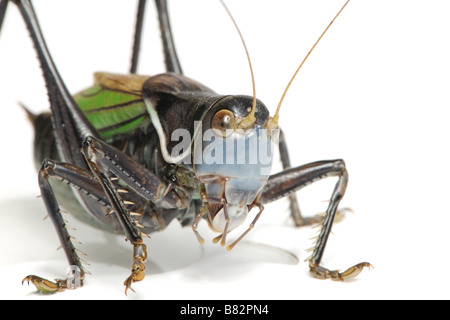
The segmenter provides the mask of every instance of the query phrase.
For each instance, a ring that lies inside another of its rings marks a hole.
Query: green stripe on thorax
[[[150,121],[146,108],[141,96],[142,85],[148,77],[133,75],[119,75],[103,73],[97,73],[94,75],[95,81],[94,86],[90,87],[75,95],[74,98],[88,119],[99,132],[104,139],[111,138],[119,134],[128,134],[133,132],[138,129],[149,125]]]

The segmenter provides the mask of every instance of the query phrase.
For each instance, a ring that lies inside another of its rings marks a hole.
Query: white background
[[[200,248],[190,229],[181,230],[176,224],[146,242],[149,248],[148,276],[134,287],[137,293],[129,293],[128,298],[170,299],[387,299],[450,298],[447,270],[449,263],[449,163],[450,51],[450,2],[443,0],[352,0],[315,50],[294,82],[285,100],[279,121],[287,136],[293,166],[317,160],[341,158],[345,160],[351,178],[342,206],[355,210],[343,222],[335,225],[323,261],[328,268],[343,269],[361,261],[374,264],[374,270],[363,272],[356,280],[343,283],[312,279],[308,273],[306,250],[317,232],[308,228],[295,229],[289,220],[286,200],[267,207],[256,227],[241,246],[231,253],[209,243],[214,235],[202,224],[202,233],[209,244]],[[21,278],[31,273],[50,278],[64,277],[66,263],[50,221],[42,221],[45,211],[41,202],[31,155],[32,130],[17,102],[21,101],[35,112],[47,110],[48,102],[36,56],[17,9],[11,4],[0,37],[0,130],[1,134],[0,181],[0,298],[52,299],[81,298],[124,298],[122,282],[129,274],[131,247],[120,237],[105,234],[75,221],[73,235],[84,244],[76,246],[87,254],[90,273],[83,289],[50,296],[35,295],[33,287],[21,286]],[[91,85],[93,71],[128,72],[135,4],[128,1],[41,1],[34,4],[52,55],[69,89],[74,92]],[[229,0],[228,4],[246,40],[255,71],[257,95],[273,113],[289,79],[306,53],[343,4],[337,0],[255,1]],[[235,29],[218,1],[194,0],[171,0],[170,10],[176,44],[185,74],[224,94],[252,94],[251,83],[245,54]],[[147,10],[139,73],[152,75],[164,71],[154,6],[151,2]],[[302,209],[309,214],[323,211],[333,187],[334,179],[307,188],[299,193]]]

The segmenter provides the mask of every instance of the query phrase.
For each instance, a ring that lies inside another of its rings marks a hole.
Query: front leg
[[[130,190],[132,190],[145,199],[154,202],[160,200],[167,192],[167,187],[158,177],[141,165],[118,150],[92,137],[87,137],[84,143],[82,151],[91,170],[102,186],[105,193],[114,212],[115,212],[127,239],[133,246],[133,263],[131,269],[131,275],[125,280],[124,284],[126,288],[125,293],[130,289],[133,283],[143,280],[145,276],[145,263],[147,259],[146,247],[142,240],[141,233],[138,229],[137,225],[132,218],[123,200],[111,179],[112,174],[122,180]]]
[[[325,216],[322,221],[322,227],[314,247],[312,255],[308,258],[309,262],[310,270],[314,277],[324,279],[342,280],[352,278],[358,275],[364,267],[371,267],[370,263],[364,262],[356,265],[343,272],[331,271],[319,265],[320,264],[331,229],[333,223],[337,212],[338,206],[345,193],[346,188],[348,181],[348,174],[343,160],[332,160],[330,161],[321,161],[290,169],[271,176],[268,181],[259,200],[263,204],[268,203],[289,195],[298,190],[314,182],[324,178],[337,176],[338,180],[331,196],[329,204]]]

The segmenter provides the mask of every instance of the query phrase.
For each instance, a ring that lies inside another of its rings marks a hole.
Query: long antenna
[[[294,79],[297,75],[299,71],[302,67],[305,62],[319,42],[343,10],[350,1],[351,0],[347,0],[346,2],[327,27],[322,33],[318,39],[305,57],[297,69],[287,85],[278,105],[276,112],[273,118],[268,120],[272,122],[269,126],[270,127],[275,127],[278,125],[279,113],[281,106],[286,94],[292,83]]]
[[[249,53],[246,44],[239,28],[236,22],[228,8],[223,0],[219,0],[225,9],[227,13],[231,19],[239,35],[245,50],[249,65],[252,80],[253,94],[253,98],[252,107],[251,111],[247,117],[240,122],[239,127],[243,129],[245,129],[251,126],[256,120],[255,115],[254,117],[256,106],[256,91],[255,80],[252,66]]]

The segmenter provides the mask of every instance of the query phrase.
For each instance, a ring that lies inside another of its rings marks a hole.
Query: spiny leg
[[[162,38],[166,68],[166,72],[172,72],[180,74],[183,74],[174,43],[171,29],[170,22],[166,0],[155,0],[156,7],[157,7],[159,23]]]
[[[40,184],[42,187],[43,198],[54,223],[62,243],[61,247],[65,250],[70,265],[80,266],[76,261],[80,260],[76,254],[77,250],[73,247],[70,236],[65,228],[64,223],[53,218],[56,214],[56,219],[61,219],[58,205],[48,182],[48,177],[54,177],[67,182],[73,186],[82,193],[94,198],[102,203],[110,209],[113,208],[110,212],[122,212],[122,215],[113,214],[113,217],[119,220],[129,240],[133,245],[133,263],[131,269],[131,274],[124,283],[126,287],[126,291],[131,288],[132,283],[142,280],[145,275],[145,264],[147,257],[146,250],[146,246],[142,243],[141,232],[136,229],[137,224],[125,207],[128,201],[122,201],[118,195],[122,191],[108,182],[107,187],[110,193],[113,193],[111,198],[105,194],[102,183],[95,179],[92,173],[93,172],[97,173],[97,168],[92,168],[92,172],[73,165],[46,160],[43,165],[40,176]],[[29,276],[24,279],[24,282],[31,282],[37,287],[39,291],[48,292],[55,292],[74,288],[68,279],[60,280],[53,282],[37,276]],[[104,218],[112,219],[112,216],[108,214]],[[98,173],[103,180],[105,176],[101,173]],[[108,178],[108,181],[116,180],[117,178]],[[83,269],[82,278],[84,280],[84,270]],[[133,201],[138,200],[134,196]],[[88,163],[93,166],[96,164]],[[110,203],[112,198],[114,202]]]
[[[145,277],[145,263],[147,259],[147,249],[146,245],[142,243],[142,238],[141,241],[133,241],[133,263],[131,269],[131,275],[124,281],[125,291],[126,295],[129,288],[134,292],[131,286],[134,282],[142,281]]]
[[[77,278],[75,283],[72,282],[73,279],[57,279],[53,282],[35,275],[30,275],[24,278],[22,282],[32,282],[40,292],[53,293],[63,291],[66,289],[74,289],[79,286],[83,285],[85,274],[82,264],[82,260],[78,256],[77,251],[73,245],[72,238],[68,232],[57,201],[49,181],[49,173],[53,168],[53,163],[45,160],[39,173],[39,185],[41,190],[42,198],[46,207],[49,216],[56,230],[63,249],[67,258],[69,264],[72,268],[77,270]]]
[[[83,156],[80,152],[81,145],[86,136],[98,136],[97,131],[87,119],[76,103],[68,90],[57,69],[48,49],[33,7],[30,0],[15,0],[18,7],[32,38],[43,73],[45,82],[47,89],[52,117],[53,129],[55,132],[56,145],[58,150],[60,160],[67,163],[71,163],[80,167],[87,169],[87,165]]]
[[[18,6],[34,43],[44,76],[49,98],[54,129],[59,158],[66,163],[70,163],[84,169],[89,169],[86,159],[80,150],[86,137],[98,137],[98,133],[80,109],[71,96],[57,70],[46,45],[30,0],[16,0],[15,2]],[[58,205],[45,175],[41,174],[40,180],[45,191],[44,201],[53,220],[70,262],[77,266],[78,257],[73,255],[72,245],[66,236],[67,231],[60,216]],[[68,285],[63,282],[52,283],[42,280],[38,277],[30,276],[25,279],[42,284],[42,288],[46,290],[49,285],[51,291],[58,291]],[[135,248],[142,248],[140,236],[136,230],[137,237],[131,237],[132,232],[122,223],[125,233],[127,233]],[[88,208],[93,200],[81,193],[80,198]],[[118,216],[132,225],[133,221],[125,218],[114,208]],[[138,280],[139,271],[137,266],[133,273]],[[143,257],[139,256],[135,260],[141,261]],[[112,199],[107,192],[109,203]],[[103,182],[100,178],[100,183],[105,187]]]
[[[348,174],[343,161],[339,161],[335,163],[336,171],[339,179],[332,194],[328,208],[322,224],[322,228],[320,232],[312,254],[308,259],[309,261],[310,271],[315,278],[325,279],[342,280],[356,277],[361,272],[364,267],[372,267],[369,263],[363,262],[349,268],[343,272],[336,270],[332,271],[319,265],[320,264],[331,229],[339,203],[344,195],[348,181]]]
[[[59,73],[48,49],[33,7],[30,0],[15,0],[14,2],[18,7],[27,27],[34,45],[43,74],[50,104],[53,132],[54,130],[55,143],[58,155],[53,157],[65,163],[69,163],[83,169],[88,169],[87,163],[80,151],[83,142],[86,136],[99,136],[93,125],[89,122],[72,97]],[[84,194],[80,194],[78,198],[86,208],[92,208],[92,199],[88,198]]]
[[[111,180],[110,174],[112,173],[121,179],[126,183],[127,187],[133,190],[147,200],[154,202],[158,200],[165,194],[168,200],[174,192],[165,192],[166,188],[165,184],[151,172],[141,165],[118,150],[92,137],[88,137],[84,143],[82,151],[91,170],[102,186],[112,208],[116,213],[118,219],[127,238],[133,246],[133,263],[131,269],[131,275],[125,280],[124,284],[126,288],[125,293],[130,289],[133,283],[143,280],[145,276],[145,263],[147,259],[146,247],[142,240],[141,233],[138,229],[118,191]]]
[[[48,95],[50,105],[53,131],[54,131],[55,143],[58,155],[51,155],[62,162],[71,164],[83,169],[88,170],[88,166],[84,157],[80,152],[84,139],[88,136],[98,136],[98,132],[88,120],[72,97],[59,73],[48,49],[42,33],[34,10],[30,0],[15,0],[14,2],[18,7],[28,29],[36,51],[43,73]],[[78,194],[77,198],[90,214],[99,211],[98,207],[89,196],[83,193],[79,193],[75,190]]]
[[[55,198],[47,199],[50,185],[47,180],[52,177],[66,182],[73,186],[82,193],[86,194],[100,202],[109,209],[111,209],[108,198],[105,194],[101,184],[94,177],[90,171],[72,165],[49,160],[45,160],[43,166],[43,174],[45,186],[43,193],[44,202],[50,204],[54,213],[58,209]],[[22,282],[32,282],[41,292],[54,292],[61,291],[65,289],[73,289],[77,287],[73,285],[73,277],[62,280],[58,279],[54,282],[45,279],[37,276],[28,276]],[[137,240],[134,244],[132,274],[128,279],[127,289],[131,287],[131,283],[143,278],[145,268],[144,264],[146,260],[146,246]],[[70,254],[68,258],[71,264],[75,259],[74,254],[79,251],[76,249],[71,249],[73,245],[67,245],[63,243],[61,247]],[[103,217],[104,220],[109,219],[109,223],[113,223],[112,219],[116,219],[117,216],[109,214],[115,210],[109,210],[110,213]],[[72,238],[63,229],[61,238],[71,240]],[[138,201],[138,198],[132,197],[133,201]],[[56,230],[60,230],[59,223]],[[50,213],[49,217],[54,217]]]
[[[85,271],[83,268],[79,269],[80,267],[78,260],[85,262],[76,255],[81,252],[74,248],[71,242],[73,239],[68,233],[59,211],[59,207],[54,196],[52,188],[48,181],[52,177],[66,182],[82,193],[87,195],[95,199],[104,206],[111,208],[101,185],[94,177],[90,171],[73,165],[50,160],[44,160],[39,178],[41,188],[42,196],[47,207],[48,214],[52,219],[62,244],[61,246],[64,250],[72,270],[79,273],[74,275],[79,278],[69,277],[66,279],[57,279],[53,282],[43,278],[33,275],[26,277],[23,282],[33,283],[39,291],[49,293],[57,292],[66,289],[74,289],[82,285]],[[93,216],[94,219],[102,219],[104,223],[115,223],[111,220],[116,218],[109,214],[104,216]],[[77,286],[76,280],[80,281]],[[80,274],[78,270],[83,271]]]
[[[174,72],[179,74],[183,74],[177,54],[173,39],[166,0],[155,0],[155,2],[158,14],[158,20],[160,28],[163,47],[166,69],[167,72]],[[145,12],[146,0],[139,0],[137,14],[131,62],[130,73],[136,73],[142,33],[144,13]]]
[[[141,42],[142,31],[145,9],[147,0],[139,0],[137,12],[137,15],[135,27],[135,31],[133,45],[131,62],[130,71],[133,75],[135,72],[136,74],[139,57],[139,53]]]
[[[310,271],[314,277],[325,279],[341,280],[353,278],[359,274],[364,267],[372,267],[368,262],[360,263],[342,272],[328,270],[327,268],[320,266],[320,264],[336,213],[339,203],[344,195],[348,180],[348,175],[345,164],[342,160],[333,160],[329,161],[319,161],[295,168],[289,169],[271,176],[268,181],[258,202],[263,204],[271,202],[288,195],[314,182],[328,177],[338,176],[338,180],[333,192],[323,221],[321,230],[314,247],[312,255],[308,259],[309,261]]]

